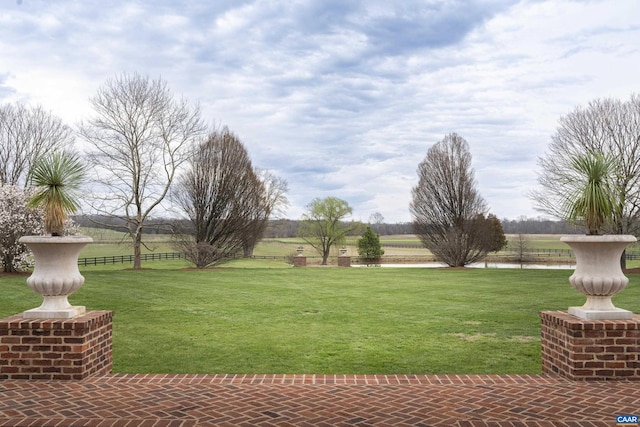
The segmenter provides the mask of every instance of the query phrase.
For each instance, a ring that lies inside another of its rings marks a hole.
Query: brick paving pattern
[[[577,382],[549,376],[440,375],[171,375],[114,374],[89,378],[81,381],[31,381],[10,380],[0,381],[0,426],[89,426],[100,427],[115,426],[138,427],[164,426],[171,427],[204,426],[418,426],[501,427],[614,427],[616,414],[640,414],[640,384],[636,382]]]

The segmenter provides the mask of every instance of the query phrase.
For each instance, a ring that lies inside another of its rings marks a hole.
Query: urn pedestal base
[[[633,319],[633,312],[627,310],[616,308],[609,310],[592,310],[581,307],[568,307],[568,314],[572,315],[580,319],[589,320],[628,320]]]
[[[57,310],[40,307],[24,311],[23,316],[24,319],[71,319],[77,316],[82,315],[86,313],[86,306],[69,306],[68,308]]]
[[[293,266],[296,267],[306,267],[307,263],[307,257],[305,256],[300,255],[293,257]]]
[[[342,255],[338,257],[338,266],[341,267],[351,267],[351,258],[350,256],[346,256]]]

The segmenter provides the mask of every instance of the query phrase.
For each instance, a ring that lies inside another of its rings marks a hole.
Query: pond
[[[489,263],[480,262],[467,265],[466,268],[499,268],[522,269],[566,269],[568,270],[575,269],[575,264],[533,264],[525,263],[521,264],[515,263],[503,263],[487,262]],[[448,266],[443,263],[432,262],[434,263],[406,264],[385,264],[369,265],[373,267],[409,268],[444,268]],[[369,267],[366,265],[359,265],[353,264],[352,267]]]

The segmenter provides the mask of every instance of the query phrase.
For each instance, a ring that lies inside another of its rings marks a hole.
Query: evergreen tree
[[[368,260],[376,260],[380,258],[384,253],[384,251],[381,247],[379,235],[374,232],[368,225],[361,239],[360,237],[357,242],[358,252],[361,258]]]
[[[506,237],[501,223],[499,219],[493,214],[489,214],[486,220],[488,230],[489,248],[489,252],[497,252],[501,250],[507,246],[508,242]]]

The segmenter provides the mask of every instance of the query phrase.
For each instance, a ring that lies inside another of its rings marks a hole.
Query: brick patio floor
[[[615,426],[616,414],[640,414],[640,384],[636,382],[576,382],[544,376],[532,376],[372,375],[129,375],[114,374],[74,382],[24,381],[0,380],[0,426],[124,426],[128,427],[149,426],[415,426],[510,427],[556,426],[569,427],[591,426],[600,427]]]

